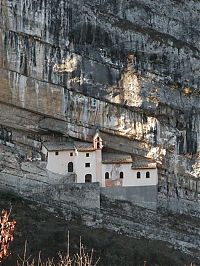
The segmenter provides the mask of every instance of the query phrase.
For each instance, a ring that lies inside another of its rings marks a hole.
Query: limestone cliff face
[[[199,128],[200,86],[199,72],[200,40],[200,1],[168,0],[158,1],[152,0],[128,1],[116,0],[78,0],[74,1],[52,0],[0,0],[0,99],[1,105],[0,124],[13,132],[14,141],[27,144],[26,136],[37,139],[42,134],[52,132],[71,136],[89,141],[98,126],[105,138],[105,144],[109,147],[152,158],[160,162],[160,191],[169,195],[198,200],[200,188],[198,155],[200,150]],[[23,137],[19,138],[19,134],[23,128]],[[14,106],[10,109],[6,104]]]

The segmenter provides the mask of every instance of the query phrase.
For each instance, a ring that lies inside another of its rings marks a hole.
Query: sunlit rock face
[[[198,76],[199,70],[199,14],[200,7],[198,1],[191,1],[187,3],[180,1],[163,1],[159,3],[155,1],[91,1],[63,1],[59,0],[55,1],[46,0],[37,2],[33,1],[16,0],[12,1],[1,0],[1,38],[3,54],[2,64],[10,70],[16,71],[21,74],[57,84],[97,97],[109,99],[111,101],[119,101],[123,104],[150,106],[158,102],[171,103],[179,108],[199,105],[197,98],[200,81]],[[130,75],[124,75],[128,64],[131,73],[131,60],[136,74],[141,77],[142,81],[138,89],[134,79],[130,82]],[[121,90],[125,90],[128,83],[130,97],[136,94],[142,98],[131,101],[121,96]]]
[[[29,117],[24,114],[27,130],[39,134],[41,130],[53,131],[90,141],[97,126],[105,134],[112,134],[113,138],[110,142],[106,138],[106,145],[113,148],[130,152],[156,159],[161,165],[160,183],[161,191],[176,196],[179,188],[183,190],[183,196],[197,198],[199,190],[199,163],[198,154],[200,150],[199,128],[200,86],[199,69],[200,29],[200,1],[175,1],[165,0],[161,1],[101,0],[96,1],[82,0],[71,1],[55,0],[41,0],[37,1],[29,0],[0,0],[0,101],[26,110],[38,117],[34,125]],[[15,128],[15,123],[10,124],[3,113],[0,117],[0,124],[5,127]],[[10,109],[9,116],[17,119],[16,112],[12,115]],[[195,177],[194,181],[195,185],[190,185],[190,178]],[[124,139],[128,141],[127,150]]]

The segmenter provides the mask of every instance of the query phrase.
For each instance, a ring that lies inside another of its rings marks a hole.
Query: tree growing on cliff
[[[1,214],[0,221],[0,265],[5,258],[9,256],[10,252],[9,251],[9,246],[10,244],[13,240],[13,236],[16,225],[16,221],[9,221],[10,216],[10,212],[3,210]]]

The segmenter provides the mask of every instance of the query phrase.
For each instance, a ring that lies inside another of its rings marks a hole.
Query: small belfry
[[[93,138],[93,145],[94,149],[102,149],[103,147],[103,141],[101,137],[100,136],[99,131],[97,128],[96,133]]]

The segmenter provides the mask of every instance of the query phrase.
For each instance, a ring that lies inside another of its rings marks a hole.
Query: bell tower
[[[102,177],[102,154],[103,142],[101,136],[100,138],[99,130],[97,130],[96,133],[93,138],[93,146],[95,150],[95,154],[96,168],[96,178],[97,182],[100,182],[100,185],[103,186],[103,181],[104,181]]]
[[[93,145],[94,149],[99,150],[100,148],[100,151],[103,147],[103,142],[100,136],[99,135],[99,130],[97,130],[96,133],[93,138]]]

